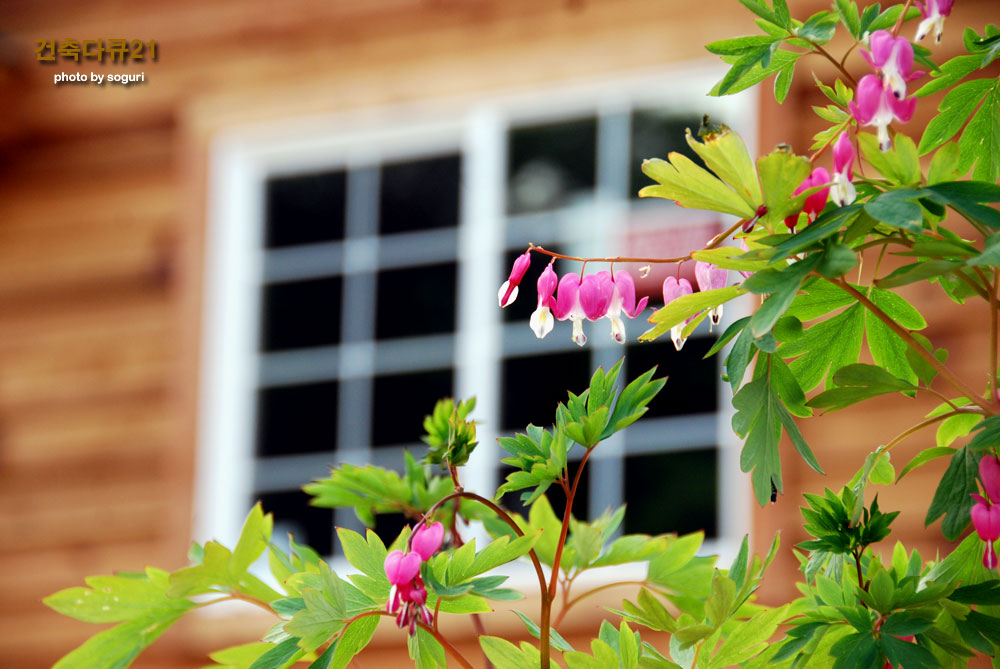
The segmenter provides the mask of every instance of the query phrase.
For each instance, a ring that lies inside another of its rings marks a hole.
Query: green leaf
[[[959,141],[959,146],[961,151],[958,169],[959,174],[964,174],[975,164],[972,177],[977,180],[995,183],[1000,175],[1000,81],[995,81],[993,87],[987,95],[979,109],[969,122]]]
[[[123,669],[129,666],[138,654],[153,642],[178,619],[183,615],[184,611],[172,611],[168,613],[156,614],[135,618],[93,636],[77,648],[56,662],[52,669]]]
[[[259,657],[274,647],[274,644],[262,642],[254,642],[235,646],[210,653],[209,657],[218,665],[227,669],[246,669]]]
[[[134,619],[181,614],[193,607],[194,603],[187,599],[167,597],[164,585],[153,581],[147,576],[139,578],[120,576],[93,576],[85,579],[88,587],[76,587],[63,590],[43,599],[43,603],[62,614],[86,622],[97,623],[120,622]]]
[[[767,647],[769,639],[776,633],[778,626],[784,622],[788,609],[788,605],[772,609],[760,611],[753,615],[749,620],[740,622],[727,637],[712,657],[708,666],[711,668],[726,667],[742,664],[762,651]]]
[[[415,666],[419,669],[435,669],[447,667],[446,654],[444,648],[434,637],[431,633],[418,626],[416,635],[408,637],[407,642],[409,653],[415,662]]]
[[[703,142],[696,141],[688,128],[686,135],[686,141],[691,148],[722,181],[739,195],[750,208],[755,209],[764,200],[753,161],[745,144],[740,136],[726,127],[721,133],[714,133],[706,136]]]
[[[981,181],[955,181],[932,184],[922,189],[935,201],[943,205],[950,206],[964,216],[989,227],[1000,230],[1000,212],[980,203],[996,202],[1000,201],[1000,187],[994,183]],[[965,147],[960,150],[965,156]],[[959,172],[964,173],[960,164]]]
[[[949,446],[958,438],[968,435],[979,422],[983,420],[983,416],[978,414],[959,414],[945,419],[939,426],[936,434],[936,438],[938,447],[944,447]]]
[[[561,652],[572,651],[573,647],[554,629],[550,627],[550,646]],[[539,626],[535,623],[526,615],[514,609],[513,613],[518,616],[533,637],[539,640],[541,631]]]
[[[760,337],[769,332],[774,325],[790,306],[807,275],[819,264],[820,259],[819,255],[812,255],[780,271],[774,270],[765,270],[758,272],[746,280],[743,286],[755,293],[767,292],[771,294],[752,316],[749,325],[753,337]]]
[[[829,376],[828,387],[832,381],[833,373],[845,366],[857,362],[860,354],[861,342],[865,316],[860,304],[856,303],[835,316],[815,324],[804,331],[803,336],[793,341],[782,344],[777,352],[784,359],[795,357],[789,366],[803,390],[807,392],[822,382],[825,376]]]
[[[331,663],[331,667],[335,669],[345,669],[357,654],[363,650],[370,642],[373,636],[379,620],[378,616],[373,615],[360,618],[349,624],[339,636]]]
[[[276,645],[258,658],[250,665],[249,669],[282,669],[288,666],[304,654],[297,644],[298,639],[293,637],[287,639]]]
[[[923,450],[911,459],[897,477],[897,482],[903,478],[909,472],[935,459],[948,456],[949,457],[954,455],[955,449],[947,447],[932,447]]]
[[[912,384],[891,374],[878,366],[856,363],[842,367],[833,376],[833,382],[840,387],[832,388],[818,395],[808,402],[809,406],[829,409],[833,411],[841,409],[855,403],[881,395],[915,389]]]
[[[776,101],[780,104],[786,99],[791,87],[794,77],[794,63],[789,63],[778,71],[778,75],[775,79],[774,88],[774,94]]]
[[[915,643],[904,641],[888,632],[881,636],[881,646],[892,666],[919,669],[929,669],[941,666],[938,660],[930,651]]]
[[[711,173],[680,153],[673,152],[668,155],[669,162],[657,158],[645,160],[642,165],[642,171],[660,185],[645,186],[639,193],[640,197],[658,197],[675,201],[682,207],[708,210],[731,214],[748,219],[755,215],[755,209],[748,204],[730,187]]]
[[[783,221],[786,216],[801,210],[805,200],[806,194],[792,196],[795,190],[809,174],[811,169],[808,159],[783,150],[776,149],[770,153],[757,159],[757,167],[764,199],[763,202],[768,211],[762,218],[762,224],[769,229],[773,229],[775,225]],[[790,63],[788,67],[793,67],[795,63]]]
[[[931,72],[932,80],[913,93],[914,97],[923,97],[945,89],[951,86],[964,78],[979,67],[982,58],[975,55],[962,55],[951,59],[940,66],[940,72]]]
[[[756,57],[756,61],[747,68],[734,80],[730,77],[731,83],[727,82],[727,88],[725,92],[722,91],[723,79],[715,84],[708,95],[717,96],[736,93],[751,87],[798,60],[804,53],[778,49],[772,53],[768,52],[764,52],[762,48],[758,48],[758,52],[749,54],[751,58]],[[739,63],[742,70],[745,61],[740,60],[748,56],[741,54],[722,55],[723,61],[735,66]],[[768,53],[770,53],[770,59],[767,65],[763,66],[763,60]]]
[[[660,309],[653,313],[649,320],[655,326],[638,337],[642,341],[650,341],[666,333],[673,327],[682,323],[692,315],[710,309],[727,302],[746,292],[743,288],[735,285],[722,288],[701,291],[679,297]]]
[[[918,233],[923,229],[923,209],[914,199],[920,197],[920,191],[908,190],[904,189],[887,192],[871,200],[864,205],[865,212],[876,220],[896,228]]]
[[[521,648],[502,638],[482,635],[478,638],[480,645],[487,657],[496,669],[522,669],[538,665],[537,658],[533,663],[531,658],[526,654],[522,644]]]
[[[977,451],[995,447],[1000,443],[1000,415],[995,415],[986,418],[975,426],[973,429],[976,433],[967,446],[970,451]]]
[[[963,263],[957,261],[937,260],[927,260],[898,268],[882,279],[876,279],[875,284],[880,288],[884,289],[897,287],[943,275],[955,270],[960,267]]]
[[[924,525],[929,525],[943,515],[942,532],[948,541],[955,541],[970,521],[970,512],[974,502],[969,495],[977,492],[978,459],[967,446],[956,451],[949,466],[939,484],[927,513]]]
[[[265,551],[270,541],[273,525],[273,516],[270,514],[264,515],[261,505],[257,502],[251,510],[244,523],[237,545],[233,550],[230,562],[230,570],[235,576],[244,573]]]
[[[956,142],[948,142],[942,146],[936,151],[929,168],[927,178],[927,184],[932,185],[942,182],[955,181],[960,176],[957,169],[960,157],[960,148]]]
[[[949,91],[938,107],[939,114],[928,124],[921,139],[918,151],[921,155],[925,155],[949,140],[961,129],[982,99],[993,86],[995,81],[988,79],[978,79],[964,82]]]
[[[824,11],[813,15],[800,27],[795,32],[796,36],[809,41],[817,45],[827,44],[834,35],[838,21],[836,15],[829,12]]]

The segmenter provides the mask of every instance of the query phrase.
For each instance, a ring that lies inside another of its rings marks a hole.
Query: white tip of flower
[[[880,125],[877,129],[877,135],[880,151],[887,152],[891,147],[891,138],[890,138],[887,125]]]
[[[583,331],[583,325],[582,320],[573,320],[573,329],[572,340],[579,346],[583,346],[587,343],[587,338]]]
[[[646,278],[649,274],[651,270],[651,265],[646,265],[639,268],[638,272],[639,278]]]
[[[723,305],[719,305],[711,310],[709,314],[710,321],[712,325],[718,325],[722,319],[723,311]]]
[[[856,189],[853,183],[847,180],[845,176],[837,172],[833,178],[830,194],[831,201],[838,206],[845,206],[853,203],[856,198]]]
[[[671,328],[671,338],[676,350],[679,351],[683,348],[686,339],[681,335],[683,328],[682,324]]]
[[[554,327],[554,319],[548,307],[541,306],[532,313],[529,323],[532,330],[538,339],[542,339],[552,331]]]
[[[509,279],[502,284],[498,292],[498,303],[501,308],[505,307],[512,303],[516,300],[518,293],[518,286],[515,286],[505,302],[504,298],[510,284]]]
[[[611,322],[611,337],[618,343],[623,344],[626,339],[625,325],[622,319],[619,317],[617,318],[610,318]]]

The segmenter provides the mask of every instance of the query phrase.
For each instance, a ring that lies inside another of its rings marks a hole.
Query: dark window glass
[[[519,321],[527,321],[537,306],[537,283],[538,277],[552,258],[540,253],[530,253],[531,264],[519,286],[519,295],[515,302],[502,309],[504,322]],[[498,286],[508,279],[511,268],[516,258],[524,253],[524,250],[507,252],[504,257],[503,274],[498,282]],[[546,249],[555,252],[560,252],[559,247],[546,245]]]
[[[523,430],[528,423],[547,427],[554,423],[557,403],[567,401],[567,390],[577,393],[587,389],[592,373],[589,350],[582,350],[538,356],[511,358],[504,360],[502,375],[503,402],[501,428],[507,430]]]
[[[690,128],[692,133],[696,136],[701,123],[701,117],[678,117],[665,110],[642,110],[632,113],[631,125],[630,194],[637,199],[640,188],[656,183],[641,172],[642,160],[653,158],[667,160],[669,152],[679,152],[701,165],[705,165],[689,146],[685,138],[685,129]]]
[[[383,271],[377,273],[376,336],[379,339],[453,332],[455,328],[455,310],[457,265],[452,262],[442,264]]]
[[[685,533],[703,529],[708,537],[717,536],[717,452],[714,448],[697,451],[630,456],[625,459],[625,501],[628,506],[624,521],[624,533],[659,534],[669,532]]]
[[[270,351],[335,344],[339,342],[341,325],[341,302],[342,280],[339,276],[320,279],[265,285],[263,289],[263,319],[261,329],[261,346],[264,351]]]
[[[403,514],[399,513],[394,513],[390,514],[379,514],[375,516],[375,525],[373,529],[387,547],[399,536],[402,530],[409,522]]]
[[[457,226],[459,214],[461,166],[460,158],[456,155],[432,159],[385,165],[382,169],[381,179],[379,231],[384,234]]]
[[[666,385],[650,403],[645,418],[711,412],[717,411],[717,383],[719,376],[717,357],[702,359],[715,341],[715,337],[698,337],[688,339],[681,351],[676,351],[668,336],[664,335],[654,343],[640,343],[628,345],[626,350],[629,380],[636,377],[657,365],[656,378],[669,377]]]
[[[283,543],[290,531],[297,543],[307,545],[323,555],[332,555],[334,551],[333,533],[334,525],[334,509],[313,507],[309,505],[310,496],[300,491],[286,491],[288,492],[266,493],[259,496],[263,510],[268,513],[274,513],[276,542]]]
[[[268,179],[266,186],[266,219],[265,246],[272,248],[343,239],[345,223],[346,177],[344,170],[322,173]]]
[[[336,437],[338,385],[335,381],[311,384],[268,388],[258,391],[257,452],[259,456],[269,456],[332,451],[336,448]]]
[[[372,419],[372,439],[374,447],[419,442],[424,434],[423,427],[423,418],[431,413],[437,400],[453,395],[453,372],[449,370],[434,371],[376,377],[374,381],[374,403]]]
[[[592,117],[579,120],[514,128],[510,132],[508,142],[508,209],[510,213],[522,213],[547,210],[568,204],[572,196],[594,188],[596,180],[597,119]]]

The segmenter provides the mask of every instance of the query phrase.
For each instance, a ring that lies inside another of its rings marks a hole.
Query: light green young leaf
[[[674,152],[669,155],[670,162],[655,158],[643,161],[642,171],[659,184],[644,187],[639,193],[640,197],[657,197],[676,201],[679,205],[687,208],[704,209],[732,214],[744,218],[753,218],[756,209],[750,206],[731,188],[709,172],[681,154]]]
[[[126,669],[141,651],[152,643],[178,619],[183,615],[184,611],[170,611],[136,618],[94,635],[80,646],[62,658],[54,665],[52,669]]]
[[[936,439],[938,447],[945,447],[949,446],[958,438],[968,435],[977,424],[983,419],[983,415],[970,413],[952,416],[944,420],[939,426],[936,435]]]
[[[551,647],[561,652],[570,651],[574,650],[571,644],[568,643],[555,629],[550,627],[550,643]],[[526,615],[514,609],[513,611],[523,623],[533,637],[540,640],[540,627]]]
[[[379,616],[367,616],[356,620],[345,628],[338,639],[331,665],[332,669],[345,669],[357,654],[363,650],[370,642],[373,636],[379,620]]]
[[[726,127],[721,133],[709,135],[701,142],[696,140],[688,129],[686,133],[686,142],[702,159],[705,163],[724,183],[735,191],[751,209],[755,209],[764,201],[754,164],[745,144],[740,136]]]

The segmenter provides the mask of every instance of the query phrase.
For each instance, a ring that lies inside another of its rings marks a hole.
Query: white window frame
[[[683,114],[706,112],[728,120],[754,154],[757,143],[757,103],[754,91],[721,98],[705,97],[705,91],[725,73],[717,64],[695,63],[524,91],[417,102],[240,128],[222,134],[213,141],[210,156],[198,439],[193,527],[196,542],[212,538],[233,545],[249,507],[253,483],[255,398],[257,390],[259,296],[264,268],[263,232],[265,179],[276,175],[360,166],[457,151],[462,157],[462,198],[458,231],[458,317],[455,333],[455,396],[476,396],[480,444],[464,474],[466,488],[491,496],[496,484],[502,339],[507,331],[494,300],[504,243],[507,132],[511,125],[555,121],[596,113],[599,118],[638,107],[672,108]],[[739,471],[740,440],[731,432],[731,393],[727,384],[719,380],[715,432],[718,455],[718,538],[704,542],[703,552],[718,554],[723,565],[730,562],[751,525],[748,477]],[[608,222],[620,220],[629,203],[598,195],[586,214]],[[605,343],[603,335],[590,338],[598,351],[591,357],[612,362],[620,355],[618,345]],[[570,336],[559,330],[538,344],[538,351],[565,348],[552,340]],[[605,444],[603,455],[623,464],[620,442]],[[726,315],[729,322],[750,310],[747,301]],[[614,244],[613,230],[607,229],[599,241]],[[642,325],[633,325],[629,336],[637,335]],[[601,253],[613,254],[611,247],[601,247]]]

